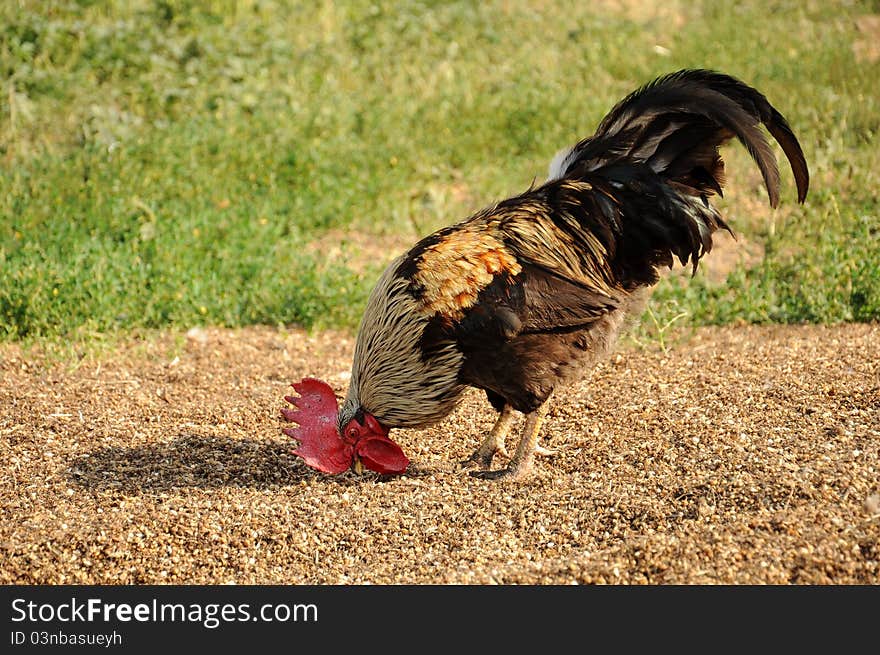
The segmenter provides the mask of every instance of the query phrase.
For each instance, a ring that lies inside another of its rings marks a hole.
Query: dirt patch
[[[631,20],[642,22],[654,22],[665,21],[675,28],[682,28],[687,22],[687,11],[693,9],[677,0],[671,2],[659,3],[649,2],[645,0],[600,0],[596,5],[604,12],[611,12],[620,14]]]
[[[730,273],[740,268],[749,269],[758,265],[763,259],[765,250],[760,242],[751,240],[746,236],[737,234],[735,238],[725,231],[721,230],[713,234],[713,243],[711,253],[700,260],[697,274],[714,284],[720,284],[726,281]],[[681,277],[686,280],[692,278],[692,268],[688,266],[676,266],[670,271],[669,275]]]
[[[255,329],[236,331],[207,330],[128,343],[114,352],[66,366],[13,346],[0,346],[0,499],[0,583],[685,583],[877,584],[880,574],[880,325],[837,326],[681,330],[668,353],[626,345],[591,378],[559,395],[546,424],[544,443],[559,453],[539,460],[535,477],[522,484],[481,482],[462,473],[455,464],[473,449],[494,418],[480,393],[468,393],[460,408],[444,422],[426,431],[398,431],[396,438],[414,463],[406,475],[388,480],[351,473],[329,477],[308,469],[292,454],[278,414],[291,380],[317,375],[344,392],[353,344],[350,336]]]
[[[872,63],[880,60],[880,14],[873,14],[860,16],[856,20],[856,26],[862,38],[857,39],[852,46],[855,57],[857,61],[862,62]]]
[[[327,268],[344,266],[357,273],[363,273],[376,264],[383,264],[408,250],[418,239],[413,237],[408,238],[397,235],[380,235],[354,231],[330,230],[321,237],[310,242],[306,247],[306,252],[313,255],[319,255]]]

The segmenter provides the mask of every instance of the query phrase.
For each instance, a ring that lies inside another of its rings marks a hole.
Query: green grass
[[[732,186],[723,208],[738,232],[765,247],[763,260],[734,270],[724,283],[673,278],[661,284],[652,307],[657,326],[683,313],[683,323],[872,321],[880,319],[880,156],[878,152],[880,63],[856,58],[857,43],[880,37],[859,31],[859,16],[880,12],[877,2],[815,3],[766,1],[654,3],[362,2],[311,3],[207,1],[101,2],[5,2],[0,9],[0,159],[0,340],[26,340],[202,324],[237,326],[255,323],[354,328],[376,274],[395,253],[382,244],[411,241],[541,179],[555,151],[589,133],[618,98],[657,75],[684,67],[710,67],[754,83],[787,116],[803,143],[813,178],[807,205],[795,208],[791,175],[784,176],[783,208],[774,214],[763,208],[758,176],[742,151],[726,152]],[[338,235],[342,255],[329,258],[308,244],[331,241]]]

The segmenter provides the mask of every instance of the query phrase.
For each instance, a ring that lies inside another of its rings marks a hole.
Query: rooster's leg
[[[531,471],[537,447],[538,436],[541,426],[549,408],[549,399],[534,411],[526,415],[526,420],[522,435],[514,455],[505,469],[490,471],[478,471],[470,474],[474,476],[489,480],[502,479],[520,480],[528,476]]]
[[[483,471],[490,467],[495,454],[500,454],[504,457],[508,457],[505,445],[506,436],[514,419],[513,411],[510,405],[505,404],[501,411],[495,424],[479,446],[469,458],[461,463],[464,468],[471,468],[478,465]]]

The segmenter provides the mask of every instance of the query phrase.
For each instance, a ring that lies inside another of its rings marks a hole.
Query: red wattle
[[[399,474],[404,472],[409,464],[409,460],[398,445],[386,437],[382,436],[366,437],[359,441],[355,447],[355,451],[365,467],[376,472],[384,474]]]

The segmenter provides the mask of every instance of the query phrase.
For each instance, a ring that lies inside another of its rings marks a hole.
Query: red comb
[[[369,414],[366,419],[368,433],[355,441],[342,439],[337,430],[337,419],[338,407],[335,394],[329,385],[318,379],[307,378],[291,385],[300,396],[285,396],[285,400],[297,409],[282,408],[281,412],[286,420],[297,423],[299,427],[283,429],[283,433],[299,441],[300,447],[292,452],[303,458],[308,465],[324,472],[334,474],[343,472],[350,468],[356,455],[366,468],[382,474],[400,474],[406,470],[409,461],[399,446],[387,437],[387,431]]]
[[[295,406],[297,410],[284,408],[280,411],[287,420],[298,424],[297,428],[283,429],[283,433],[301,442],[299,448],[293,452],[304,459],[307,464],[319,470],[329,473],[341,473],[351,466],[353,455],[353,446],[345,443],[339,436],[336,428],[337,402],[332,388],[323,381],[312,378],[305,378],[299,383],[291,384],[300,397],[285,396],[285,400]]]

